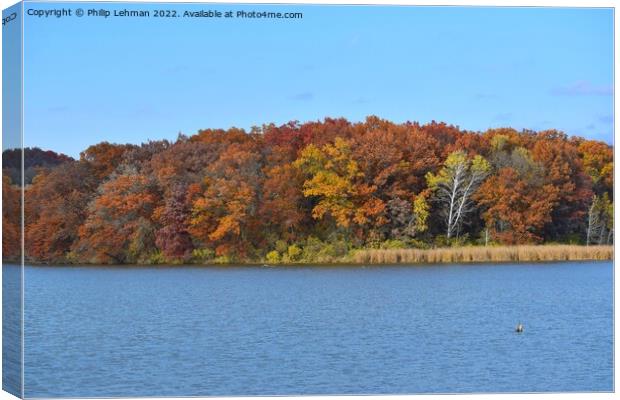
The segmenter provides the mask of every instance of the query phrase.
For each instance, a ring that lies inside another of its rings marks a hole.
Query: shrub
[[[343,240],[339,240],[332,242],[332,245],[335,258],[336,257],[343,257],[347,255],[350,247],[351,247],[347,241]]]
[[[75,252],[74,251],[70,251],[66,253],[65,258],[66,262],[70,264],[78,264],[80,261],[79,255]]]
[[[325,244],[319,251],[316,255],[315,259],[317,262],[324,263],[328,263],[334,261],[334,260],[336,256],[336,251],[333,245],[331,244]]]
[[[381,243],[380,248],[383,249],[403,249],[407,247],[407,246],[403,241],[394,239],[390,239]]]
[[[409,239],[407,243],[407,247],[421,249],[427,249],[431,246],[423,241],[415,239]]]
[[[225,255],[217,257],[212,261],[216,264],[228,264],[232,262],[232,259],[228,256]]]
[[[288,246],[286,242],[282,240],[277,240],[275,244],[275,249],[278,253],[282,254],[287,252],[287,250]]]
[[[368,234],[366,238],[366,242],[364,247],[373,249],[380,248],[382,244],[383,238],[384,238],[382,234],[376,230],[372,229]]]
[[[167,262],[166,258],[162,252],[159,250],[149,256],[146,260],[144,260],[146,264],[164,264]]]
[[[316,237],[311,236],[307,238],[305,243],[303,247],[302,258],[304,262],[310,262],[315,261],[317,256],[324,244]]]
[[[192,259],[197,262],[202,262],[202,263],[206,262],[211,261],[213,260],[215,256],[215,252],[212,250],[208,248],[204,248],[200,249],[194,249],[192,252]]]
[[[302,249],[298,246],[294,244],[290,246],[289,245],[287,253],[288,255],[288,259],[293,262],[298,261],[302,254]]]
[[[266,256],[266,260],[268,263],[272,263],[275,264],[280,262],[280,255],[278,251],[276,250],[275,250],[268,252]]]

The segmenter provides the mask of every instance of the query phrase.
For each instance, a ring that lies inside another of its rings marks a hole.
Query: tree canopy
[[[606,143],[575,137],[553,130],[537,132],[502,128],[473,133],[445,123],[395,123],[373,116],[355,124],[342,118],[300,123],[295,121],[279,126],[269,124],[250,129],[206,129],[188,137],[180,134],[176,141],[152,141],[139,145],[102,142],[85,149],[78,160],[50,151],[25,149],[25,164],[34,171],[24,187],[25,256],[32,262],[55,263],[108,263],[261,262],[265,260],[326,262],[361,248],[431,247],[461,244],[514,244],[556,242],[590,244],[611,243],[613,237],[613,148]],[[15,161],[20,150],[4,151],[3,178],[3,251],[5,258],[18,258],[20,194]]]

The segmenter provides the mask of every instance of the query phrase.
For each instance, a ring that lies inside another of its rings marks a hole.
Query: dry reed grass
[[[613,260],[613,246],[548,245],[523,245],[521,246],[501,246],[485,247],[479,246],[429,249],[414,249],[360,250],[353,255],[353,262],[363,264],[438,263],[465,263],[488,262],[527,262],[552,261],[601,260]]]

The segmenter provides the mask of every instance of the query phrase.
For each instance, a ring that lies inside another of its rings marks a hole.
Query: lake
[[[613,391],[613,267],[611,262],[534,264],[352,267],[295,267],[269,268],[247,267],[198,268],[188,267],[25,267],[25,393],[26,397],[197,396],[339,394],[389,394],[498,392]],[[514,333],[518,321],[524,323],[524,333]]]

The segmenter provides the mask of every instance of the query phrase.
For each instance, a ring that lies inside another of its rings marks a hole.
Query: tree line
[[[426,248],[447,246],[540,243],[604,244],[613,242],[613,148],[604,142],[573,137],[556,130],[534,131],[505,128],[474,132],[444,123],[395,123],[373,116],[355,124],[343,118],[303,123],[271,124],[250,129],[204,129],[189,137],[180,134],[176,141],[150,141],[141,145],[100,143],[83,150],[78,160],[52,152],[27,148],[24,154],[29,173],[24,183],[25,257],[32,263],[114,263],[328,262],[342,259],[357,249]],[[20,256],[20,192],[15,150],[7,150],[3,158],[3,253],[6,260]]]

